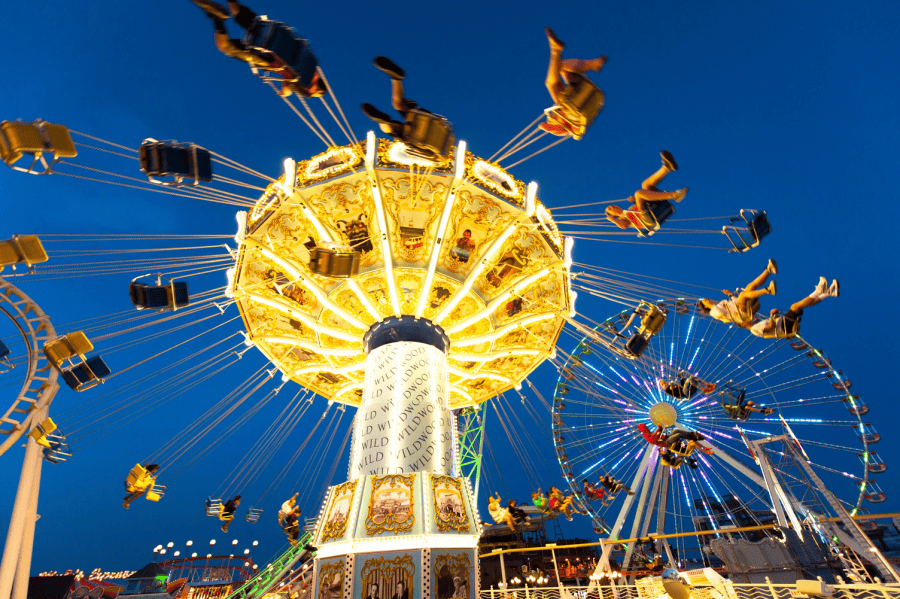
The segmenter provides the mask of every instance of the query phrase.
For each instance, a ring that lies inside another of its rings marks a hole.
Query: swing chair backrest
[[[93,346],[82,330],[47,342],[44,346],[44,352],[49,361],[57,368],[61,368],[66,361],[78,356],[83,356],[93,350]]]
[[[626,343],[625,348],[626,351],[632,359],[640,357],[649,345],[649,340],[636,332]]]
[[[649,202],[648,209],[642,212],[637,210],[628,210],[624,211],[624,215],[634,224],[639,236],[651,236],[660,229],[661,225],[670,217],[675,213],[675,208],[669,200],[664,200],[656,202]]]
[[[2,360],[6,358],[10,355],[11,351],[1,339],[0,342],[0,360]]]
[[[731,253],[747,251],[758,246],[762,238],[769,234],[772,230],[766,212],[749,209],[742,209],[739,216],[731,219],[731,224],[724,226],[722,230],[733,246]],[[733,223],[744,220],[740,226]]]
[[[574,127],[578,132],[572,135],[576,140],[582,138],[586,130],[590,127],[605,104],[605,94],[590,79],[580,74],[570,74],[570,81],[558,99],[560,110],[557,114]]]
[[[39,239],[36,235],[16,235],[10,239],[0,242],[0,270],[6,265],[26,264],[30,268],[34,264],[46,262],[49,258]]]
[[[14,169],[37,174],[48,174],[53,164],[61,158],[72,158],[77,156],[77,149],[66,126],[38,121],[31,122],[15,121],[5,121],[0,124],[0,158]],[[32,162],[28,168],[13,166],[26,154],[32,157]],[[32,170],[40,158],[45,168],[41,173]],[[49,166],[43,158],[44,153],[52,155],[52,160]]]
[[[214,499],[207,497],[205,504],[205,510],[207,515],[215,517],[219,516],[223,508],[223,504],[221,499]]]
[[[212,170],[211,155],[208,150],[203,149],[195,144],[170,141],[158,141],[151,139],[146,139],[139,148],[139,156],[140,168],[147,176],[150,182],[166,186],[197,185],[201,182],[212,182]],[[171,177],[173,180],[162,180],[157,177]],[[185,179],[193,179],[186,183]]]
[[[452,125],[447,119],[439,115],[419,109],[413,109],[406,113],[400,137],[410,146],[409,153],[430,160],[444,162],[448,160],[455,142],[455,136]]]
[[[83,391],[91,388],[103,382],[103,380],[111,374],[111,370],[105,362],[100,356],[93,356],[74,366],[62,372],[61,375],[69,387],[76,391]]]
[[[357,275],[359,271],[361,253],[357,251],[341,251],[328,248],[323,248],[315,247],[310,252],[310,268],[312,272],[321,275],[334,278],[348,278]]]
[[[666,314],[656,306],[642,302],[647,308],[647,312],[642,315],[641,320],[641,324],[638,329],[638,333],[645,336],[651,336],[657,334],[666,322]]]
[[[262,508],[254,508],[250,507],[246,516],[246,521],[249,523],[254,523],[258,522],[262,512]]]
[[[284,23],[265,19],[257,18],[249,27],[243,39],[244,45],[262,52],[274,55],[290,72],[291,77],[286,79],[293,79],[306,89],[310,86],[318,66],[318,60],[311,50],[307,41],[299,36],[293,29]]]
[[[148,309],[165,310],[173,310],[189,305],[189,296],[187,283],[182,281],[171,282],[167,285],[147,285],[134,280],[129,286],[129,292],[132,302],[138,310]]]

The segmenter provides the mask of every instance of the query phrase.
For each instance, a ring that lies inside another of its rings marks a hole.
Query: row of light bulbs
[[[161,544],[157,545],[153,550],[153,553],[157,553],[164,556],[170,548],[171,550],[174,546],[174,542],[169,542],[165,547]],[[187,548],[193,546],[193,540],[189,540],[186,543]],[[179,557],[182,553],[176,550],[173,554],[173,557]],[[244,550],[243,555],[249,555],[251,551],[249,548]],[[216,540],[212,539],[209,543],[211,547],[216,544]],[[190,557],[194,558],[199,557],[197,553],[193,552]],[[239,540],[235,539],[232,542],[232,546],[236,546]],[[258,541],[253,541],[252,545],[254,548],[258,545]],[[212,557],[211,553],[206,556],[208,558]],[[234,557],[233,554],[228,557]]]

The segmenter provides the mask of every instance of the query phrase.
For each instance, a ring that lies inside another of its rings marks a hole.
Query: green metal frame
[[[291,547],[283,554],[271,562],[269,566],[261,570],[241,586],[230,593],[225,599],[257,599],[266,594],[299,560],[305,552],[303,548],[312,541],[312,533],[306,533],[298,540],[297,544]]]
[[[469,479],[473,489],[473,501],[477,503],[478,497],[484,438],[484,429],[486,418],[488,401],[476,406],[462,409],[457,413],[458,423],[458,434],[457,439],[458,447],[459,471],[461,475]]]

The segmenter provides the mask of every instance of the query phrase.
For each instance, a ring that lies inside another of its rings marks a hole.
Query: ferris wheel
[[[771,519],[774,508],[765,479],[783,481],[782,493],[819,515],[831,510],[815,502],[810,475],[842,499],[848,512],[855,515],[867,503],[881,503],[885,496],[874,479],[887,468],[873,447],[881,438],[867,418],[868,406],[851,391],[852,382],[834,366],[824,352],[798,336],[791,339],[765,340],[699,313],[691,300],[679,299],[644,304],[664,315],[665,322],[637,360],[607,340],[614,337],[627,338],[634,312],[626,309],[588,330],[561,367],[552,409],[554,443],[564,476],[599,531],[609,531],[635,508],[631,537],[752,526]],[[677,429],[703,435],[702,449],[674,463],[679,467],[661,467],[660,449],[649,442],[655,432],[670,433]],[[625,502],[618,495],[593,502],[585,493],[584,480],[595,486],[603,474],[631,486]],[[683,537],[673,541],[682,557],[693,549]],[[664,392],[659,381],[675,385],[679,400]],[[783,441],[760,454],[760,445],[776,437]]]

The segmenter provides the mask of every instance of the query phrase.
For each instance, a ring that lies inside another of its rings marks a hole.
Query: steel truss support
[[[461,476],[468,478],[473,487],[473,501],[477,502],[478,498],[484,438],[484,429],[486,418],[488,402],[484,402],[475,409],[463,409],[458,414],[458,446],[459,466],[458,470]]]

